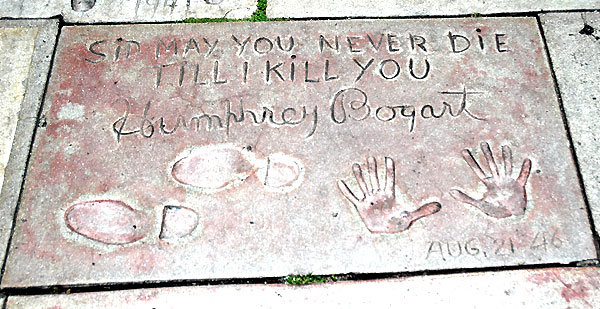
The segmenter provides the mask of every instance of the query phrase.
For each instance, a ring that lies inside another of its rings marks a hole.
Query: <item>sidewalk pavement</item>
[[[201,1],[161,0],[0,2],[0,116],[4,129],[0,135],[2,182],[0,217],[0,251],[3,257],[1,292],[7,308],[181,307],[204,303],[269,307],[336,306],[449,305],[453,307],[599,307],[600,166],[597,154],[600,87],[600,5],[599,1],[441,2],[436,3],[331,1],[317,2],[211,0]],[[302,20],[180,23],[185,18],[233,18],[264,19],[268,17]]]

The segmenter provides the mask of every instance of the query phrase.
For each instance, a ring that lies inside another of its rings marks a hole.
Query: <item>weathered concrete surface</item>
[[[38,28],[4,28],[3,26],[0,30],[0,101],[0,126],[4,129],[0,133],[0,188],[4,179],[4,171],[9,158],[20,109],[24,97],[27,78],[36,35]],[[23,51],[21,53],[14,51]]]
[[[129,0],[98,0],[94,1],[86,0],[69,1],[65,0],[47,0],[42,2],[35,0],[0,0],[0,17],[23,18],[45,18],[62,15],[67,22],[80,22],[84,23],[107,22],[176,21],[190,17],[217,18],[225,17],[230,18],[241,18],[250,17],[256,8],[257,0]],[[90,9],[90,3],[94,3]]]
[[[300,287],[280,284],[274,285],[239,285],[163,288],[75,294],[9,297],[6,308],[177,308],[188,307],[192,304],[203,303],[231,307],[236,306],[268,308],[306,308],[306,306],[356,308],[371,306],[379,308],[391,306],[400,307],[418,307],[431,308],[435,306],[459,308],[558,308],[597,308],[600,304],[600,272],[598,268],[557,268],[553,269],[525,270],[433,276],[354,282],[349,281],[305,286]]]
[[[18,286],[209,278],[278,276],[296,273],[395,272],[413,270],[572,262],[596,257],[586,213],[541,38],[535,18],[298,22],[64,27],[43,111],[48,124],[37,133],[3,286]]]
[[[4,260],[7,243],[12,225],[14,213],[22,183],[22,179],[36,121],[48,75],[50,61],[57,33],[57,20],[30,20],[26,21],[0,21],[0,125],[3,129],[0,133],[0,185],[2,189],[0,197],[0,260]]]
[[[309,1],[269,0],[267,10],[267,16],[272,18],[279,17],[304,18],[309,17],[375,17],[445,15],[468,15],[476,13],[485,14],[516,12],[527,12],[557,10],[588,9],[600,8],[600,2],[596,0],[530,0],[466,1],[452,0],[430,1],[406,0],[401,1],[387,0],[380,1],[374,0],[343,0]]]
[[[543,14],[541,18],[560,91],[564,107],[581,170],[588,199],[595,223],[596,231],[600,232],[600,158],[597,153],[600,146],[600,126],[598,122],[600,116],[600,52],[600,13],[572,13],[568,14]]]

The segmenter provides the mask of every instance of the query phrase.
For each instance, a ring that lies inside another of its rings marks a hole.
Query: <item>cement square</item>
[[[19,113],[24,96],[27,84],[27,80],[36,36],[38,29],[34,27],[10,28],[0,27],[0,61],[0,93],[1,113],[0,124],[5,130],[0,131],[0,189],[4,181],[4,171],[9,159],[10,154],[19,117]],[[22,51],[22,53],[15,53],[15,51]]]
[[[600,14],[596,12],[579,13],[545,14],[541,15],[541,19],[564,107],[585,187],[595,224],[596,231],[600,234],[600,159],[597,154],[600,146],[600,127],[598,120],[600,116],[600,52]]]
[[[462,1],[452,0],[430,1],[406,0],[399,1],[389,0],[336,0],[314,1],[268,0],[267,15],[272,18],[283,17],[299,18],[322,17],[381,17],[404,16],[437,16],[491,14],[525,12],[540,12],[556,10],[600,9],[600,2],[596,0],[515,0],[479,1],[472,0]]]
[[[0,260],[4,261],[5,253],[13,222],[14,214],[22,184],[26,161],[28,156],[50,66],[50,62],[58,28],[57,20],[14,20],[12,21],[0,21],[0,125],[2,129],[0,136]]]
[[[134,0],[49,0],[41,2],[36,0],[0,0],[0,17],[21,18],[46,18],[60,15],[68,22],[92,23],[109,22],[139,22],[176,21],[188,18],[248,18],[256,10],[257,0]]]
[[[37,133],[3,283],[4,287],[191,279],[281,276],[293,273],[372,273],[570,262],[596,258],[588,219],[537,22],[534,18],[487,18],[479,19],[383,20],[64,27],[61,34],[43,113],[48,124]]]
[[[387,279],[368,281],[348,281],[302,286],[295,286],[282,284],[262,285],[234,285],[157,288],[55,295],[20,296],[8,297],[7,308],[176,308],[189,307],[196,303],[215,304],[226,307],[238,306],[268,308],[304,308],[308,306],[340,308],[391,307],[419,307],[430,308],[438,306],[444,308],[597,308],[600,304],[600,270],[596,266],[585,268],[555,268],[444,275],[407,277],[398,279]]]

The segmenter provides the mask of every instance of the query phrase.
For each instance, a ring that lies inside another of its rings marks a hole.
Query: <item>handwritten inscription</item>
[[[351,33],[347,35],[321,33],[311,37],[301,37],[289,34],[261,35],[243,35],[236,33],[220,36],[162,37],[149,42],[124,37],[87,42],[87,51],[82,60],[90,65],[137,61],[142,62],[143,78],[152,78],[154,91],[175,91],[179,88],[191,89],[197,87],[213,88],[262,83],[268,86],[302,84],[305,89],[325,83],[338,86],[328,87],[335,90],[320,101],[279,103],[274,107],[261,102],[223,97],[216,106],[210,107],[201,100],[189,103],[198,107],[197,111],[191,110],[175,115],[157,108],[162,102],[151,100],[142,101],[124,96],[112,105],[124,104],[126,108],[124,113],[112,122],[112,128],[118,142],[127,137],[151,138],[160,135],[166,136],[188,131],[204,134],[219,134],[222,130],[228,137],[235,125],[267,126],[273,128],[302,128],[298,132],[308,139],[315,134],[324,120],[340,125],[366,121],[373,121],[383,124],[404,126],[409,133],[416,132],[422,123],[445,119],[463,118],[474,121],[486,121],[486,116],[481,111],[482,106],[473,107],[486,91],[482,89],[467,89],[468,81],[458,81],[444,89],[439,89],[434,96],[415,97],[415,101],[382,102],[378,92],[373,100],[368,94],[377,90],[365,88],[379,81],[383,83],[403,81],[425,82],[444,69],[432,57],[439,53],[453,54],[476,53],[490,57],[494,55],[500,57],[511,50],[510,37],[503,33],[474,28],[472,32],[449,29],[436,35],[412,32]]]
[[[236,103],[226,99],[218,107],[222,110],[211,113],[203,111],[192,114],[184,114],[169,118],[153,111],[151,101],[146,102],[142,114],[132,114],[131,111],[135,102],[130,99],[122,99],[113,104],[124,104],[126,108],[125,113],[112,123],[112,129],[119,143],[123,137],[138,135],[144,138],[151,138],[157,134],[166,135],[171,135],[180,130],[184,131],[207,132],[223,130],[228,136],[233,124],[268,125],[275,128],[304,126],[306,132],[305,137],[310,137],[316,132],[319,121],[325,121],[320,118],[318,106],[307,107],[296,104],[280,108],[276,110],[265,106],[258,110],[246,108],[243,99]],[[408,132],[414,132],[417,120],[430,121],[445,117],[450,118],[457,118],[463,115],[468,118],[479,121],[484,121],[485,117],[469,112],[470,103],[466,100],[470,95],[482,93],[478,91],[467,91],[465,87],[459,91],[439,91],[441,107],[435,108],[434,103],[421,105],[405,104],[385,105],[377,106],[375,102],[369,102],[366,92],[358,88],[350,88],[338,91],[332,98],[327,118],[338,125],[355,121],[364,121],[369,118],[382,123],[392,122],[396,119],[406,121],[408,125]]]
[[[436,109],[432,104],[425,104],[421,106],[416,106],[412,104],[400,104],[380,106],[375,108],[368,101],[368,97],[366,93],[360,89],[356,88],[351,88],[338,91],[333,98],[330,112],[331,120],[338,124],[343,124],[350,120],[361,121],[366,119],[372,117],[381,122],[390,122],[396,119],[404,119],[408,121],[409,132],[414,131],[417,118],[424,120],[431,119],[438,119],[444,117],[456,118],[464,114],[471,119],[480,120],[486,120],[481,116],[477,116],[470,112],[467,107],[467,95],[480,94],[483,92],[475,91],[467,91],[465,87],[460,91],[442,91],[438,93],[442,95],[441,103],[441,107]],[[458,104],[451,104],[445,101],[457,96]]]
[[[156,14],[158,10],[166,10],[168,14],[173,14],[174,10],[178,7],[185,7],[186,12],[190,10],[193,6],[202,5],[216,5],[221,3],[225,0],[159,0],[135,0],[135,16],[139,16],[140,10],[151,10],[153,14]]]
[[[539,231],[526,240],[516,236],[500,237],[485,235],[477,236],[462,240],[435,240],[428,243],[425,256],[425,260],[436,259],[443,261],[467,256],[488,258],[513,256],[525,251],[537,253],[545,253],[550,250],[559,250],[564,246],[564,242],[559,235],[559,229],[555,229],[547,231]]]
[[[155,134],[170,135],[175,133],[179,130],[190,131],[203,131],[208,132],[216,130],[225,130],[228,136],[233,123],[247,123],[255,125],[268,124],[275,127],[291,126],[292,127],[301,125],[309,120],[310,124],[307,135],[309,137],[314,134],[318,120],[318,111],[317,106],[313,107],[311,112],[307,112],[306,105],[298,109],[288,106],[276,114],[272,108],[264,107],[258,111],[244,108],[244,102],[240,100],[238,110],[233,110],[231,100],[223,102],[222,111],[217,113],[200,112],[196,114],[180,115],[170,121],[164,116],[150,114],[152,102],[147,101],[142,115],[130,115],[132,104],[129,100],[121,100],[122,104],[126,105],[126,113],[113,123],[112,127],[118,142],[125,136],[130,136],[136,134],[146,138],[152,138]]]
[[[188,85],[193,86],[201,86],[225,84],[236,81],[245,85],[252,74],[251,65],[247,60],[235,67],[218,60],[207,62],[202,62],[184,61],[155,65],[155,87],[160,88],[167,82],[178,85],[180,87]],[[342,73],[334,73],[338,70],[328,58],[322,61],[302,61],[298,63],[294,61],[298,56],[292,55],[289,62],[282,62],[268,60],[262,65],[254,67],[266,85],[280,82],[303,83],[316,83],[338,81]],[[355,72],[350,76],[356,82],[362,79],[367,71],[371,71],[383,81],[396,81],[403,77],[415,80],[424,80],[429,76],[431,68],[430,62],[426,59],[422,59],[422,68],[417,68],[418,63],[416,59],[411,57],[407,61],[392,59],[391,58],[380,60],[375,64],[375,59],[371,58],[364,63],[355,58],[340,66],[351,65]],[[102,61],[86,59],[91,63]],[[222,72],[229,71],[228,75]],[[209,51],[207,56],[213,52]],[[118,58],[116,52],[114,57]]]
[[[244,36],[237,34],[218,38],[202,37],[158,39],[155,43],[141,44],[138,40],[121,38],[97,40],[88,44],[88,54],[83,57],[85,61],[94,64],[110,61],[115,62],[130,59],[153,58],[156,64],[151,65],[155,76],[155,87],[160,88],[166,85],[189,86],[213,86],[233,83],[246,84],[250,78],[259,77],[265,84],[294,83],[314,83],[337,82],[347,79],[357,82],[363,79],[369,72],[383,81],[414,80],[427,80],[436,70],[428,57],[439,52],[458,54],[473,51],[488,54],[501,54],[510,51],[507,35],[502,33],[491,33],[484,36],[478,27],[474,35],[449,31],[442,38],[446,45],[433,47],[427,35],[411,33],[371,33],[344,35],[321,35],[305,41],[291,35],[263,36]],[[313,57],[301,57],[307,52],[316,52],[321,59],[315,61]],[[233,59],[218,59],[226,53],[236,55]],[[303,51],[297,46],[304,46],[312,51]],[[342,66],[352,70],[341,70]]]
[[[291,35],[281,35],[269,37],[259,36],[243,36],[232,34],[228,37],[214,38],[203,37],[189,38],[159,39],[144,52],[152,52],[156,59],[169,56],[175,56],[181,58],[188,58],[192,55],[207,57],[215,53],[223,53],[223,49],[231,48],[237,56],[247,55],[251,53],[255,55],[266,55],[276,53],[294,54],[298,45],[309,44],[322,54],[360,54],[368,51],[378,53],[398,54],[407,51],[418,52],[422,54],[430,53],[432,49],[425,35],[418,35],[410,32],[405,34],[393,33],[373,33],[355,34],[349,36],[320,34],[309,42],[300,42],[298,38]],[[449,31],[447,35],[445,50],[452,53],[461,53],[471,50],[478,50],[482,52],[489,52],[504,53],[510,50],[508,46],[506,33],[494,33],[488,38],[484,38],[479,27],[475,30],[476,36]],[[102,40],[90,42],[88,50],[92,54],[101,57],[100,61],[108,60],[105,53],[115,50],[118,43],[117,41]],[[356,64],[360,67],[366,68],[366,64]],[[479,44],[472,44],[475,40]]]

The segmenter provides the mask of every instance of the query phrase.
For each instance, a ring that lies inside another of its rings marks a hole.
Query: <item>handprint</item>
[[[523,215],[526,209],[527,200],[525,188],[531,169],[531,159],[525,159],[522,165],[520,173],[516,180],[511,177],[512,173],[512,153],[509,146],[502,146],[502,156],[504,168],[504,173],[500,172],[487,142],[482,142],[480,146],[486,160],[481,160],[492,175],[488,176],[475,160],[471,152],[467,149],[462,150],[462,155],[464,159],[474,172],[487,188],[487,191],[482,198],[478,200],[471,197],[459,190],[454,189],[450,191],[451,195],[457,200],[475,206],[486,214],[496,218],[504,218],[516,215]]]
[[[351,191],[343,180],[338,180],[338,186],[343,195],[351,202],[353,203],[366,226],[371,233],[397,233],[407,230],[413,222],[421,218],[438,212],[441,208],[440,203],[435,202],[427,203],[416,210],[411,212],[401,210],[401,205],[396,204],[395,191],[395,171],[394,162],[391,158],[385,157],[386,171],[386,180],[382,191],[377,172],[377,166],[376,161],[372,156],[367,159],[371,187],[369,189],[363,177],[361,168],[359,164],[353,164],[353,172],[362,194],[358,197]]]

